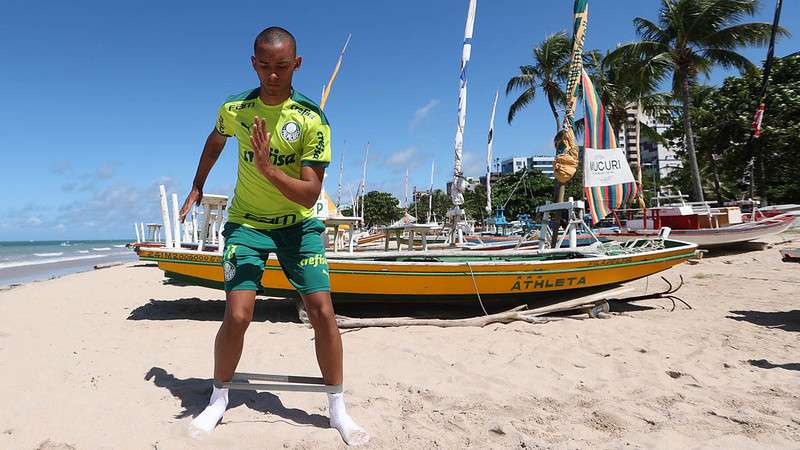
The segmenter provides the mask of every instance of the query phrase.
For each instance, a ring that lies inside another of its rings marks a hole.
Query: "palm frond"
[[[637,34],[645,40],[666,43],[670,41],[670,36],[655,23],[647,19],[640,17],[636,17],[633,21]]]
[[[563,90],[560,84],[551,80],[546,80],[542,82],[541,87],[542,90],[548,98],[548,99],[552,99],[553,103],[559,105],[564,105],[566,102],[566,94]]]
[[[679,2],[694,3],[694,9],[693,13],[690,17],[690,24],[686,31],[686,35],[689,39],[694,40],[700,37],[708,35],[710,30],[717,30],[730,24],[737,22],[747,16],[752,16],[756,11],[759,1],[757,0],[678,0]]]
[[[635,60],[643,60],[652,58],[664,53],[670,53],[670,46],[660,42],[654,41],[639,41],[622,44],[608,54],[605,59],[613,64],[617,60],[621,58],[627,58]]]
[[[702,38],[703,45],[709,47],[725,49],[733,49],[737,47],[754,46],[763,46],[769,43],[772,27],[771,23],[758,22],[733,25],[729,27],[718,30]],[[788,36],[790,35],[786,29],[780,27],[777,31],[781,36]]]
[[[523,73],[523,74],[512,77],[508,82],[505,91],[507,95],[516,90],[521,88],[526,89],[531,88],[535,88],[536,78],[532,75]]]
[[[531,103],[532,103],[535,98],[536,91],[531,87],[523,92],[512,104],[509,108],[507,119],[507,121],[510,125],[517,114],[517,113]]]
[[[641,136],[647,139],[663,145],[668,145],[669,143],[668,139],[664,138],[656,129],[641,121],[640,122],[640,132]]]
[[[702,54],[704,58],[712,62],[720,65],[726,68],[734,68],[744,72],[754,71],[756,68],[754,64],[747,58],[732,50],[716,48],[711,48],[703,50]]]

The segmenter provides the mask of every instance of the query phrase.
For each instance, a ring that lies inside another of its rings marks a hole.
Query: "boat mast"
[[[583,49],[588,18],[588,0],[575,0],[573,8],[573,31],[571,55],[566,90],[566,107],[561,127],[554,140],[556,155],[553,165],[555,181],[554,186],[554,202],[559,203],[564,201],[565,186],[572,178],[580,163],[579,158],[579,148],[577,144],[573,127],[573,121],[580,89],[580,84],[583,66]],[[555,211],[551,245],[555,246],[558,238],[558,230],[563,218],[561,211]]]
[[[429,199],[428,212],[427,216],[426,223],[430,223],[432,215],[432,205],[433,187],[434,177],[435,163],[434,159],[431,166],[431,175],[429,191]]]
[[[475,18],[476,4],[476,0],[470,0],[469,4],[462,50],[462,55],[459,80],[458,115],[457,128],[454,143],[454,169],[453,182],[451,190],[451,196],[454,206],[454,212],[460,216],[461,211],[459,206],[463,205],[464,181],[462,165],[463,141],[467,100],[467,78],[466,70],[471,54],[471,43],[473,32]]]
[[[343,173],[343,169],[344,151],[340,155],[340,164],[338,180],[337,191],[337,198],[336,202],[337,210],[338,211],[341,204],[342,184]],[[346,140],[345,145],[346,147]]]
[[[403,208],[406,209],[408,208],[408,186],[409,174],[409,170],[407,167],[406,171],[404,185],[404,204]]]
[[[339,55],[336,65],[328,83],[324,86],[320,103],[320,110],[324,109],[334,81],[335,80],[342,63],[344,54],[349,43],[351,38],[351,34],[348,34],[347,39]]]
[[[359,217],[363,217],[363,213],[364,205],[363,205],[365,194],[366,173],[368,156],[370,144],[371,143],[367,142],[364,153],[363,162],[362,175],[361,182],[358,189],[358,203],[360,204],[358,207],[360,213]]]
[[[486,189],[486,205],[485,207],[487,214],[491,214],[492,209],[491,202],[491,183],[492,161],[493,133],[493,129],[495,116],[496,106],[499,94],[499,90],[496,90],[491,113],[489,125],[487,149],[487,156]]]
[[[748,142],[751,154],[751,164],[754,168],[755,162],[754,140],[759,138],[761,133],[761,125],[765,109],[765,104],[769,82],[774,56],[774,49],[776,36],[779,25],[782,6],[782,0],[776,0],[776,5],[767,56],[764,65],[762,77],[762,84],[759,97],[759,104],[753,120],[752,129],[752,133]],[[759,158],[761,172],[760,183],[761,199],[763,207],[768,205],[764,157],[763,151]],[[753,167],[751,179],[751,199],[755,182]]]

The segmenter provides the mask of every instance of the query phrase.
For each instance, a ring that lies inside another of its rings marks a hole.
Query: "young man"
[[[292,73],[300,68],[302,58],[296,55],[296,39],[287,31],[278,27],[264,29],[256,38],[251,62],[260,82],[260,87],[228,98],[219,110],[216,126],[207,139],[190,192],[180,212],[182,222],[192,205],[201,201],[204,182],[230,136],[238,140],[238,177],[234,196],[223,233],[225,240],[223,266],[225,278],[226,306],[223,322],[216,336],[214,354],[214,385],[209,406],[191,422],[197,428],[210,432],[221,418],[228,404],[228,390],[221,385],[231,380],[241,356],[245,332],[252,318],[256,295],[269,253],[275,253],[287,278],[302,297],[314,330],[317,360],[326,385],[340,385],[343,380],[342,345],[331,302],[328,272],[321,233],[326,227],[313,216],[312,209],[320,193],[326,167],[331,160],[330,127],[325,116],[316,104],[292,88]],[[328,394],[330,406],[330,425],[338,430],[346,443],[356,445],[367,442],[369,436],[346,413],[343,397],[339,394]]]

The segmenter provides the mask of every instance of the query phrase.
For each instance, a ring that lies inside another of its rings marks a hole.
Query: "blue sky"
[[[467,0],[407,1],[203,2],[6,1],[0,21],[0,94],[5,106],[0,112],[0,173],[4,186],[0,208],[0,240],[132,238],[134,221],[159,221],[157,185],[163,183],[182,200],[189,189],[203,143],[214,122],[216,109],[226,96],[258,85],[249,63],[254,35],[269,25],[281,25],[296,34],[304,66],[295,76],[295,88],[317,100],[348,32],[354,35],[325,112],[331,121],[334,158],[325,187],[335,198],[340,154],[345,153],[344,185],[356,186],[364,144],[371,142],[368,188],[390,191],[402,196],[405,169],[410,168],[410,185],[427,188],[432,160],[436,160],[436,185],[442,188],[452,172],[460,57]],[[531,60],[531,48],[548,34],[570,27],[572,0],[478,0],[472,58],[468,72],[469,88],[464,150],[466,174],[477,175],[483,170],[488,121],[494,90],[501,89],[495,132],[495,156],[502,157],[552,153],[553,120],[544,101],[539,100],[509,126],[504,119],[512,99],[502,94],[506,81]],[[591,0],[586,48],[606,49],[635,38],[631,21],[636,15],[655,19],[658,0]],[[207,182],[205,192],[232,194],[236,173],[236,143],[231,139]],[[800,3],[784,2],[782,24],[794,30],[800,16]],[[777,44],[777,56],[799,50],[800,30]],[[765,0],[755,20],[771,21],[774,1]],[[754,49],[743,53],[760,64],[766,49]],[[718,84],[726,72],[716,70],[710,81]]]

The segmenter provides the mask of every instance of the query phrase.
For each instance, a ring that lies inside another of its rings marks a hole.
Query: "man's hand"
[[[251,128],[250,139],[254,154],[254,163],[257,169],[263,175],[270,180],[274,167],[271,163],[269,142],[270,144],[271,134],[267,130],[266,120],[255,115],[253,124]]]
[[[186,199],[180,211],[179,215],[179,219],[181,223],[183,223],[193,204],[199,205],[202,199],[203,195],[202,189],[195,187],[193,187]]]

